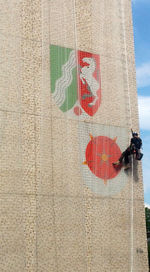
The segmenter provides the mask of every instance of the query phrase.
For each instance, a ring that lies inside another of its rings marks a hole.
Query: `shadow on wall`
[[[137,182],[135,183],[139,182],[138,171],[138,161],[134,159],[133,162],[133,178],[134,182]],[[129,168],[129,169],[124,172],[126,172],[126,176],[127,174],[130,178],[132,175],[132,167]],[[132,165],[131,158],[130,160],[130,165]]]
[[[135,182],[139,182],[138,169],[138,161],[137,160],[133,160],[133,178]]]

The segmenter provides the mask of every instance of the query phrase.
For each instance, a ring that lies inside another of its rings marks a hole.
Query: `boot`
[[[126,170],[130,168],[130,164],[129,163],[125,165],[124,170]]]
[[[113,163],[113,165],[120,165],[120,161],[118,159],[118,161]]]

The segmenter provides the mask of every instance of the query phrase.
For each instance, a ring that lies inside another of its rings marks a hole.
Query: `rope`
[[[55,258],[56,272],[58,272],[59,268],[58,263],[58,254],[57,245],[56,228],[56,220],[55,203],[55,196],[54,191],[55,193],[54,175],[54,164],[53,141],[53,122],[52,107],[52,103],[50,100],[51,116],[51,147],[52,165],[52,216],[53,214],[52,218],[53,230],[54,244]],[[51,39],[50,35],[51,31],[51,8],[52,8],[50,4],[52,3],[49,3],[48,6],[48,12],[49,32],[49,46],[51,43]],[[52,79],[50,77],[50,83]],[[52,69],[52,67],[49,68]],[[44,45],[43,43],[42,45]]]
[[[87,264],[86,247],[86,225],[85,208],[85,204],[86,200],[84,198],[84,186],[81,179],[82,197],[83,208],[82,213],[82,219],[84,231],[85,238],[84,241],[84,249],[85,269],[87,272],[88,268]],[[73,11],[74,29],[75,47],[76,62],[77,72],[77,77],[78,77],[79,72],[78,68],[79,69],[78,53],[77,48],[78,50],[77,41],[78,41],[77,36],[77,29],[76,12],[76,0],[72,0],[73,7]],[[80,94],[80,86],[79,79],[77,78],[77,96],[79,100]],[[80,117],[78,116],[78,121],[77,119],[78,125],[78,132],[79,130],[79,122],[83,122],[80,120],[79,119]],[[80,163],[80,155],[78,152],[78,162]],[[79,166],[80,169],[80,164]]]
[[[123,32],[123,36],[125,51],[125,62],[127,78],[127,89],[129,108],[129,114],[130,126],[132,129],[132,118],[131,105],[130,94],[129,79],[128,81],[129,76],[128,67],[127,50],[126,37],[125,20],[125,16],[124,5],[123,0],[121,0],[122,16],[122,22]],[[131,215],[130,213],[131,219],[131,264],[130,271],[133,272],[134,264],[133,265],[134,260],[133,251],[134,242],[133,231],[133,221],[134,217],[133,210],[133,199],[134,195],[133,188],[133,156],[131,156],[132,173],[131,186]]]

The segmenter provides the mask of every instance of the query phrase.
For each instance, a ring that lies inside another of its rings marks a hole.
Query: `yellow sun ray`
[[[104,185],[107,185],[107,180],[104,180]]]
[[[89,135],[91,139],[92,141],[93,139],[93,138],[92,134],[89,134]]]
[[[87,161],[85,161],[81,164],[86,165],[87,165]]]
[[[117,136],[112,140],[115,142],[117,141]]]

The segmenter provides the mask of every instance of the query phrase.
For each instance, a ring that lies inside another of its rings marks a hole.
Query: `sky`
[[[137,84],[138,98],[139,106],[140,128],[140,135],[143,141],[143,149],[142,153],[144,153],[143,160],[142,158],[143,164],[143,169],[144,191],[144,200],[146,205],[150,207],[150,0],[132,0],[132,6],[133,22],[134,34],[135,52],[136,68]]]

